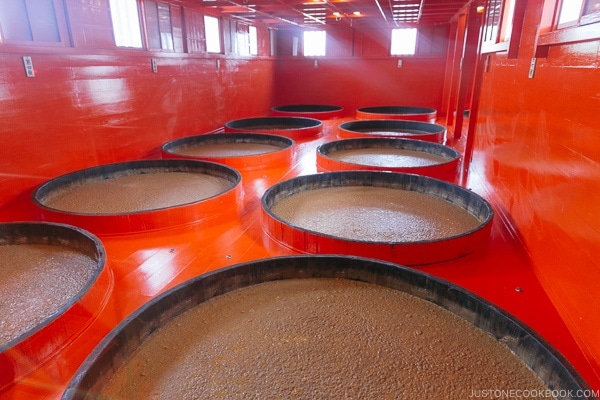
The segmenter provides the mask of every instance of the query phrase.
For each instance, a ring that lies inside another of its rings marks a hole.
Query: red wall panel
[[[182,57],[158,57],[158,73],[152,73],[149,54],[136,55],[126,51],[123,56],[115,55],[105,56],[34,54],[32,60],[37,73],[35,78],[25,78],[20,55],[15,53],[0,54],[0,128],[3,144],[0,148],[0,189],[2,205],[9,203],[21,194],[48,179],[63,173],[100,164],[156,156],[158,148],[165,142],[174,138],[213,130],[231,119],[264,113],[270,108],[272,64],[270,60],[221,60],[218,72],[215,59],[198,59]]]
[[[276,105],[297,104],[328,104],[343,106],[347,114],[353,116],[356,108],[379,105],[399,105],[431,107],[440,110],[441,104],[445,66],[445,54],[431,54],[447,47],[447,38],[448,26],[422,29],[422,37],[428,37],[417,50],[421,55],[398,57],[389,56],[390,29],[386,28],[365,27],[352,29],[343,27],[327,29],[327,54],[323,57],[303,57],[302,52],[302,31],[297,29],[277,30],[278,55],[274,77],[277,89],[272,99]],[[299,38],[299,52],[297,56],[292,56],[292,38],[295,36]],[[398,59],[402,59],[402,65],[398,68]],[[442,38],[442,32],[446,32],[446,36]]]
[[[403,59],[402,67],[398,68],[396,59],[330,58],[284,58],[276,60],[275,77],[277,90],[274,94],[274,101],[277,105],[294,104],[328,104],[342,106],[348,114],[353,116],[356,108],[368,106],[391,105],[423,106],[439,109],[441,104],[445,63],[443,59],[431,58],[408,57]]]
[[[600,76],[598,71],[600,44],[598,40],[572,44],[558,44],[551,47],[548,58],[538,58],[534,78],[527,77],[536,41],[535,25],[539,22],[543,1],[529,1],[518,59],[509,60],[502,54],[492,55],[489,71],[484,74],[480,113],[477,123],[475,158],[471,170],[476,176],[482,173],[489,193],[504,204],[514,223],[532,260],[534,271],[595,371],[600,376],[600,301],[597,295],[597,286],[600,281],[600,263],[597,256],[600,243],[600,122],[597,111],[600,107]]]

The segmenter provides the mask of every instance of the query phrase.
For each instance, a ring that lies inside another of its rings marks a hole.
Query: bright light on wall
[[[325,56],[326,52],[326,31],[303,31],[304,49],[304,56]]]
[[[391,39],[391,55],[414,55],[416,51],[416,44],[417,28],[404,28],[402,29],[393,29]]]
[[[137,4],[137,0],[110,0],[110,8],[114,34],[115,38],[115,44],[120,47],[126,47],[141,48],[142,46],[140,23]]]

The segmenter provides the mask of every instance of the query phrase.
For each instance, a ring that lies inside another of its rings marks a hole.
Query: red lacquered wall
[[[217,129],[230,119],[266,113],[271,107],[272,77],[272,60],[268,56],[242,57],[231,54],[231,44],[225,41],[225,54],[186,53],[115,48],[108,10],[108,0],[92,10],[84,1],[70,0],[65,10],[72,22],[72,45],[40,45],[2,44],[0,59],[0,129],[2,136],[0,151],[0,206],[23,201],[34,187],[60,174],[101,164],[160,156],[160,145],[172,139]],[[31,78],[25,76],[22,56],[31,56],[36,76]],[[181,15],[181,7],[171,6],[171,18],[176,22]],[[260,54],[268,53],[267,43],[264,39],[260,44]],[[156,59],[158,70],[154,74],[151,67],[151,59]],[[224,24],[225,29],[235,29],[235,23]],[[174,38],[176,50],[184,44]],[[264,26],[260,32],[261,37],[268,37]],[[104,17],[89,18],[90,12]]]
[[[395,105],[430,107],[440,111],[441,106],[447,47],[447,27],[435,28],[423,28],[420,41],[423,45],[414,56],[389,57],[389,29],[356,29],[353,34],[349,28],[327,29],[327,57],[303,57],[302,52],[302,35],[300,31],[289,30],[278,31],[278,56],[275,64],[274,73],[277,90],[273,95],[273,100],[276,105],[298,104],[328,104],[342,106],[347,116],[354,116],[356,108],[370,106]],[[291,43],[294,36],[298,37],[299,45],[298,56],[293,56]],[[402,60],[400,68],[397,60]]]
[[[512,220],[532,261],[534,271],[575,339],[599,375],[600,368],[600,300],[597,293],[600,280],[600,262],[597,253],[600,247],[600,123],[598,112],[600,108],[600,41],[596,39],[574,43],[557,42],[549,47],[548,58],[538,57],[534,77],[528,77],[531,59],[536,53],[537,29],[542,13],[543,1],[535,0],[528,3],[518,57],[510,60],[504,53],[491,54],[489,70],[483,74],[482,94],[476,132],[474,160],[471,169],[470,185],[476,185],[480,179],[486,182],[483,189],[502,203]]]

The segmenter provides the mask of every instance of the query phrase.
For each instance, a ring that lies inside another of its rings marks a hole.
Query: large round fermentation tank
[[[338,137],[343,138],[376,137],[399,138],[408,138],[440,143],[444,141],[446,132],[446,128],[441,125],[417,121],[393,120],[378,119],[378,120],[373,119],[371,120],[359,120],[344,122],[338,126]]]
[[[437,113],[436,109],[426,107],[404,106],[377,106],[373,107],[366,107],[358,108],[356,112],[356,117],[360,119],[396,119],[420,121],[433,123],[436,119]]]
[[[294,141],[289,138],[277,135],[256,133],[226,133],[222,134],[216,134],[200,135],[182,138],[167,142],[162,147],[162,158],[196,159],[219,163],[228,165],[238,170],[263,169],[289,164],[292,158]]]
[[[149,231],[205,221],[213,221],[217,218],[228,218],[237,216],[237,201],[241,193],[241,176],[239,172],[225,165],[197,160],[144,160],[98,166],[66,174],[53,179],[38,187],[33,194],[33,201],[37,205],[41,219],[75,225],[97,234],[112,234]],[[68,201],[68,206],[62,205]]]
[[[247,132],[249,131],[263,133],[269,133],[288,137],[298,141],[304,140],[313,139],[321,134],[323,127],[323,123],[319,120],[312,118],[284,116],[273,116],[269,117],[255,117],[233,120],[225,123],[224,128],[225,132]]]
[[[289,395],[288,389],[304,399],[317,385],[321,398],[340,397],[344,392],[358,390],[352,386],[376,382],[373,389],[378,390],[380,375],[354,369],[369,350],[368,343],[396,333],[373,325],[366,331],[353,331],[358,323],[343,311],[350,307],[355,317],[365,321],[380,314],[387,324],[406,327],[411,336],[429,335],[414,320],[438,321],[437,314],[455,320],[470,332],[484,336],[489,346],[510,355],[502,364],[509,372],[520,368],[539,383],[538,389],[573,391],[588,389],[586,384],[567,362],[533,331],[493,305],[460,287],[427,274],[393,264],[362,258],[320,255],[269,258],[236,265],[197,277],[172,289],[141,307],[106,336],[84,362],[67,387],[62,399],[96,398],[122,372],[130,386],[157,370],[162,379],[168,375],[171,355],[174,351],[183,357],[190,356],[204,340],[201,334],[193,332],[195,339],[188,343],[182,320],[190,313],[240,293],[267,291],[264,304],[247,295],[238,296],[234,314],[222,309],[213,323],[218,337],[225,341],[229,334],[234,336],[231,346],[223,349],[219,339],[212,343],[207,353],[198,354],[204,361],[194,363],[177,379],[166,379],[167,389],[178,385],[182,391],[207,392],[214,381],[225,384],[214,389],[223,397],[250,391],[260,398]],[[401,313],[391,317],[385,302],[369,314],[362,314],[360,304],[352,305],[336,302],[331,314],[336,316],[335,322],[307,317],[296,327],[293,315],[311,311],[291,308],[272,322],[278,334],[268,331],[266,346],[279,354],[292,350],[292,359],[276,357],[263,362],[261,351],[251,344],[262,347],[264,339],[252,331],[236,332],[237,323],[244,324],[262,316],[262,309],[274,303],[273,313],[286,309],[287,292],[276,298],[268,295],[271,285],[288,285],[294,282],[332,282],[332,292],[322,285],[316,295],[300,289],[297,296],[312,296],[320,306],[312,311],[318,313],[328,308],[322,301],[348,295],[339,289],[339,284],[371,290],[379,296],[391,294],[436,310],[436,315]],[[403,349],[403,342],[391,339],[385,343],[395,362],[421,353],[444,377],[410,364],[406,370],[393,370],[385,381],[392,393],[410,391],[412,387],[420,393],[429,390],[427,398],[439,398],[453,390],[457,398],[466,398],[479,388],[480,382],[467,371],[450,378],[456,371],[452,364],[461,361],[459,356],[438,362],[430,354],[431,348],[450,349],[452,338],[440,337],[417,349]],[[141,367],[134,357],[165,331],[176,336],[173,341],[155,342],[163,350],[153,356],[162,358],[161,366],[151,365]],[[492,378],[499,390],[534,390],[533,386],[521,387],[514,383],[501,382],[497,376]],[[482,369],[496,366],[497,362],[475,357],[474,364],[466,366],[480,374]],[[467,341],[466,347],[458,349],[463,358],[473,357],[473,343]],[[335,361],[338,354],[326,349],[330,346],[341,349],[349,357]],[[329,336],[327,332],[348,326],[351,333]],[[194,389],[194,382],[205,375],[208,385]],[[324,346],[322,352],[311,357],[314,342]],[[309,336],[298,330],[308,325],[315,329]],[[247,361],[255,366],[249,369],[235,369]],[[314,370],[320,378],[314,381],[306,380]],[[366,362],[376,363],[380,357],[375,355]],[[378,370],[387,377],[385,364]],[[211,329],[203,322],[198,329]],[[184,363],[183,359],[175,358],[175,363]],[[207,314],[199,313],[204,322]],[[284,383],[271,383],[282,378]],[[245,357],[236,357],[242,351]],[[334,365],[327,364],[332,357]]]
[[[427,264],[449,260],[463,256],[484,247],[489,237],[493,212],[489,203],[475,193],[448,182],[418,175],[375,171],[343,171],[301,176],[278,183],[267,190],[262,199],[264,229],[273,238],[292,248],[306,253],[331,254],[343,254],[378,258],[409,265]]]
[[[0,223],[0,314],[1,337],[0,348],[0,390],[19,380],[46,362],[78,336],[91,322],[100,310],[111,287],[111,275],[105,268],[106,259],[104,247],[98,238],[86,231],[69,225],[35,222]]]
[[[455,182],[459,165],[460,153],[453,148],[435,143],[417,140],[386,138],[357,138],[355,139],[345,139],[324,143],[317,148],[317,167],[320,172],[329,172],[345,170],[376,170],[409,173],[417,174]]]
[[[293,105],[283,105],[272,107],[272,114],[276,116],[292,116],[312,118],[322,120],[342,117],[341,116],[343,112],[343,107],[339,106],[331,105],[305,104],[297,104]]]

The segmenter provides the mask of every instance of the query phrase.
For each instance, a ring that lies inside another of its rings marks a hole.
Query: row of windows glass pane
[[[580,21],[580,17],[592,14],[600,13],[600,0],[563,0],[561,4],[558,21],[558,26],[572,25],[573,24]]]
[[[137,0],[110,0],[111,15],[116,45],[119,47],[142,48],[142,42],[140,21],[137,4]],[[161,27],[159,23],[160,14],[164,14],[165,18],[170,15],[167,10],[159,10],[156,6],[156,2],[149,2],[146,5],[148,15],[153,15],[156,23],[154,28],[159,31],[158,35],[153,36],[160,40],[160,43],[150,43],[149,48],[159,48],[167,50],[173,50],[173,41],[172,32],[169,32],[169,27]],[[212,53],[220,53],[221,49],[219,23],[218,17],[204,16],[204,20],[206,40],[206,51]],[[148,13],[149,9],[153,12]]]
[[[118,47],[137,48],[143,47],[138,0],[109,0],[115,43]],[[153,16],[151,27],[156,34],[151,36],[158,42],[148,44],[149,48],[158,48],[168,50],[174,50],[173,37],[170,24],[170,13],[168,8],[161,9],[159,3],[152,1],[148,1],[144,3],[147,15]],[[391,55],[397,55],[414,54],[416,45],[416,28],[392,30],[392,40]],[[304,56],[324,56],[326,52],[326,31],[304,31]],[[206,15],[204,19],[206,44],[206,51],[210,53],[221,53],[219,18]],[[249,25],[247,34],[242,36],[242,42],[238,44],[238,51],[242,54],[258,55],[258,49],[257,28]],[[7,32],[16,32],[16,30],[6,29],[10,26],[10,18],[1,18],[11,14],[3,12],[0,6],[0,21],[4,29],[4,39],[19,40],[36,40],[30,33],[8,37]],[[17,0],[11,9],[13,15],[16,9],[21,10],[21,14],[26,15],[27,0]],[[19,26],[28,28],[28,24],[20,24]],[[52,6],[52,0],[46,0],[48,4]],[[31,18],[23,18],[26,23]]]
[[[56,42],[61,42],[55,10],[54,0],[0,0],[0,40],[23,41]]]
[[[401,29],[393,29],[391,39],[391,48],[390,55],[414,55],[416,51],[417,28],[403,28]]]
[[[391,39],[391,55],[415,55],[416,47],[417,28],[406,28],[404,29],[393,29]],[[324,56],[326,53],[326,31],[306,31],[303,33],[304,45],[304,56]]]
[[[142,42],[137,3],[137,0],[110,0],[110,7],[116,46],[122,47],[142,48]]]
[[[326,52],[326,31],[303,31],[304,55],[307,56],[325,56]]]
[[[584,0],[563,0],[560,11],[558,24],[561,25],[571,22],[576,21],[579,19],[582,6]]]
[[[218,18],[213,17],[204,15],[204,19],[206,39],[206,51],[210,53],[221,53],[221,48],[219,22]]]
[[[258,51],[257,30],[255,26],[251,26],[241,25],[237,33],[237,53],[241,55],[257,55]]]

